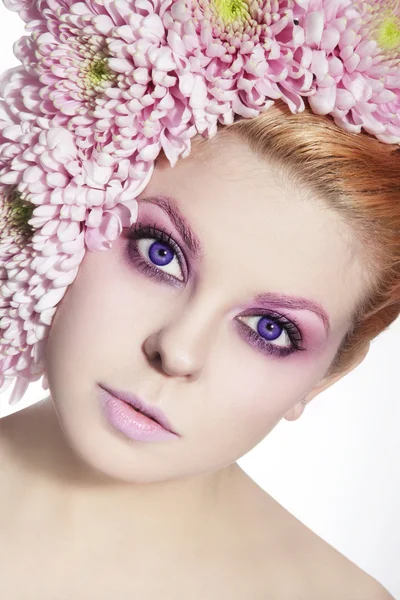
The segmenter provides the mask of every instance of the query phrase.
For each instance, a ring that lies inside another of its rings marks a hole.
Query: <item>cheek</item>
[[[90,376],[95,374],[102,376],[113,366],[131,361],[136,349],[141,346],[142,334],[160,311],[160,293],[154,294],[154,284],[138,274],[127,262],[123,251],[127,242],[121,238],[116,241],[111,249],[103,252],[87,252],[81,264],[75,281],[70,285],[55,314],[50,331],[47,347],[49,369],[57,367],[66,374],[66,370],[76,378],[78,372]],[[168,297],[164,300],[168,304]]]
[[[210,387],[215,403],[221,407],[222,412],[232,415],[233,420],[240,418],[245,424],[263,428],[269,423],[275,423],[315,385],[324,374],[333,357],[335,349],[332,345],[316,350],[302,352],[282,359],[258,355],[256,351],[245,347],[230,354],[227,348],[219,348],[218,353],[211,363],[213,371],[212,383]]]
[[[51,326],[46,350],[49,363],[54,367],[54,361],[64,362],[64,368],[75,368],[77,363],[86,365],[90,360],[91,356],[103,352],[116,336],[116,330],[119,320],[123,321],[128,310],[129,296],[126,289],[128,279],[123,279],[114,248],[103,252],[87,252],[80,266],[77,277],[67,290],[55,313]]]

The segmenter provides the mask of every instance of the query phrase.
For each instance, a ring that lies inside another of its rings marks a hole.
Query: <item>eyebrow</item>
[[[204,253],[202,245],[199,239],[193,231],[189,223],[179,209],[176,202],[172,197],[164,195],[154,195],[156,196],[147,197],[140,200],[142,202],[152,203],[161,207],[168,215],[184,241],[188,249],[196,260],[200,259]],[[315,313],[322,321],[327,335],[329,335],[331,328],[328,316],[326,312],[318,302],[305,298],[271,292],[256,295],[253,299],[253,302],[266,307],[281,307],[296,310],[309,310]]]
[[[151,197],[141,199],[141,202],[148,202],[159,206],[167,213],[186,245],[193,257],[198,261],[204,254],[203,248],[199,239],[193,231],[189,223],[179,209],[174,199],[167,196],[153,196]]]
[[[284,295],[272,292],[270,293],[265,293],[259,294],[253,298],[253,302],[270,307],[282,307],[297,310],[309,310],[315,313],[322,321],[327,335],[329,335],[331,328],[328,316],[326,312],[318,302],[305,298],[288,295]]]

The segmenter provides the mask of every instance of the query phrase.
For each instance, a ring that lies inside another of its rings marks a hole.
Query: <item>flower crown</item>
[[[304,97],[314,114],[330,115],[338,126],[350,132],[366,132],[386,143],[400,144],[400,0],[122,0],[3,0],[7,8],[20,14],[28,34],[14,44],[14,53],[22,65],[7,71],[0,79],[0,393],[16,380],[9,404],[20,402],[30,382],[43,376],[42,389],[49,389],[43,365],[46,340],[57,305],[74,279],[87,249],[105,251],[137,219],[137,197],[150,181],[157,156],[163,150],[171,165],[190,154],[192,136],[213,137],[219,124],[231,125],[236,115],[253,119],[281,98],[293,113],[305,110]]]

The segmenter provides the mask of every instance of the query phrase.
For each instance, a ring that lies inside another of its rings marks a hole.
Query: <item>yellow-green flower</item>
[[[361,31],[364,36],[373,40],[377,43],[382,54],[387,58],[393,58],[398,60],[400,56],[400,5],[398,0],[376,0],[374,1],[361,3],[360,8],[363,15],[363,25]]]
[[[0,194],[0,242],[10,237],[18,244],[23,244],[33,235],[34,229],[30,226],[28,222],[32,217],[33,211],[35,207],[32,203],[27,202],[13,186],[12,188],[4,188]]]

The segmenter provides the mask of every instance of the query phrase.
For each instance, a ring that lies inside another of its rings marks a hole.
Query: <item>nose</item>
[[[145,340],[143,347],[146,357],[153,367],[167,375],[184,378],[192,381],[199,377],[216,338],[218,325],[215,311],[208,310],[204,307],[199,306],[186,307],[184,311],[180,310],[179,315],[175,312],[166,323],[150,334]]]

